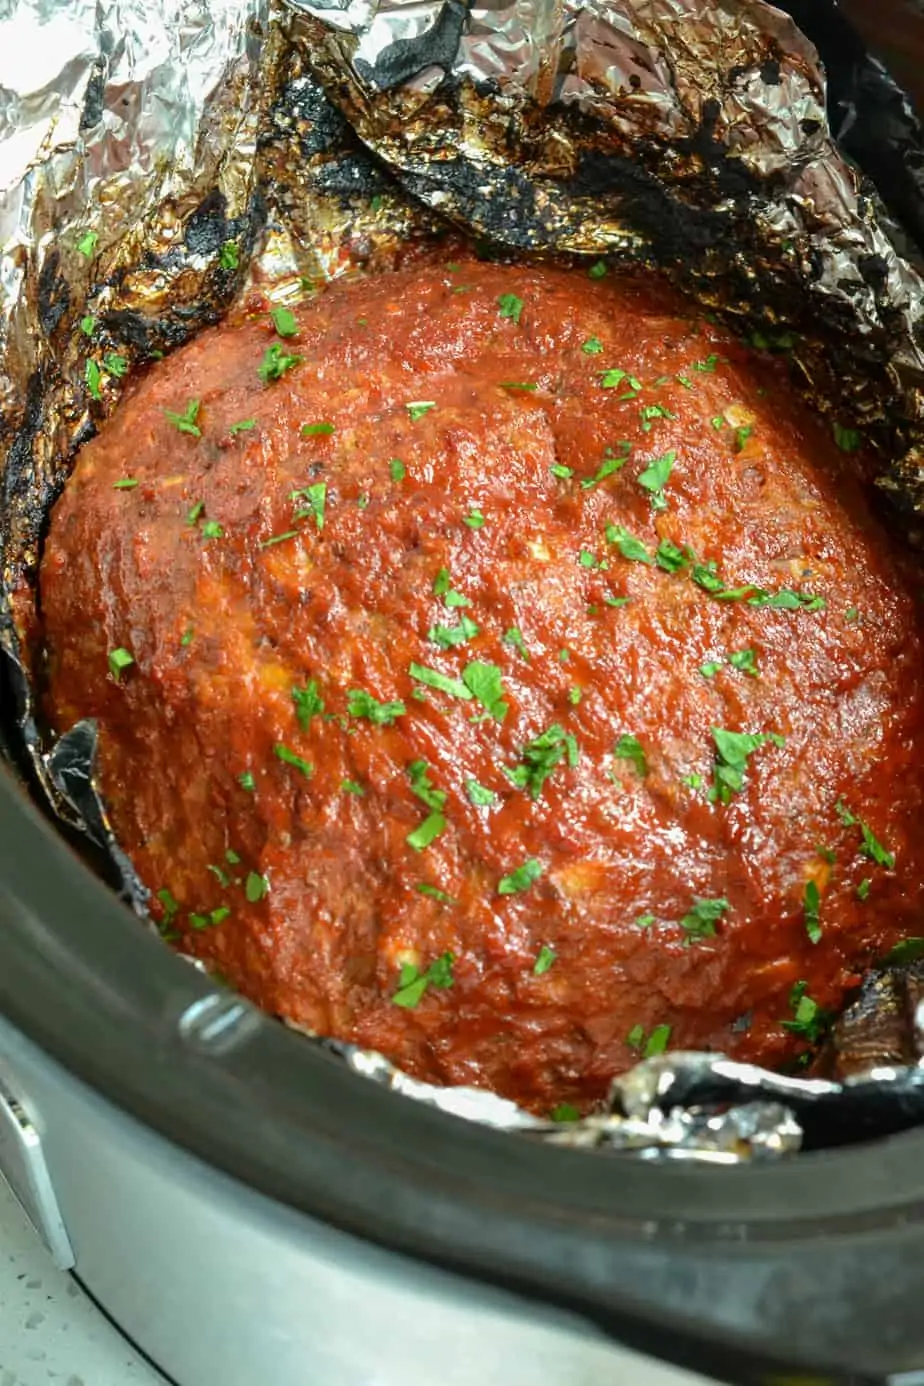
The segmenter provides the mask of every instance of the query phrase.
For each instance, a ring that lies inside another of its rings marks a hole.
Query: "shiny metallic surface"
[[[577,1386],[706,1386],[705,1378],[659,1364],[621,1347],[575,1315],[542,1306],[380,1249],[256,1195],[143,1129],[85,1088],[0,1019],[0,1055],[42,1120],[52,1177],[73,1239],[78,1276],[126,1334],[181,1386],[248,1386],[271,1379],[273,1386],[304,1386],[306,1363],[314,1386],[545,1386],[551,1381]]]
[[[12,1072],[7,1069],[0,1055],[0,1175],[4,1178],[59,1269],[70,1270],[76,1261],[47,1166],[40,1133],[27,1108],[27,1104]]]

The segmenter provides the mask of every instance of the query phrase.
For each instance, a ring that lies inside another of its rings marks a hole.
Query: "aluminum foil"
[[[286,9],[268,0],[0,0],[0,635],[3,741],[58,820],[145,919],[145,891],[114,840],[94,778],[95,727],[84,722],[53,746],[42,737],[32,698],[42,667],[33,589],[43,526],[78,446],[108,416],[135,368],[175,348],[253,287],[286,301],[339,274],[380,269],[453,227],[511,251],[599,255],[659,266],[702,300],[791,352],[816,400],[881,428],[885,480],[914,506],[924,495],[916,449],[924,432],[924,290],[910,237],[924,217],[897,220],[830,138],[818,55],[788,17],[758,0],[565,0],[500,0],[494,5],[447,0],[296,0]],[[901,1043],[842,1022],[854,1070],[841,1081],[781,1077],[707,1054],[650,1058],[616,1081],[603,1111],[577,1121],[544,1122],[487,1093],[418,1084],[379,1056],[315,1037],[356,1071],[404,1096],[527,1138],[604,1152],[725,1162],[776,1157],[828,1139],[852,1139],[924,1120],[919,1011],[884,973],[875,983],[907,1021]],[[886,75],[849,99],[892,99]],[[883,995],[868,993],[865,1014],[881,1016]],[[902,136],[910,148],[921,134],[908,114]],[[869,166],[878,165],[872,136],[864,145]]]

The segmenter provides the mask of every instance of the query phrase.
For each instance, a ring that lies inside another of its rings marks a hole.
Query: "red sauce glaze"
[[[333,287],[297,311],[297,335],[279,340],[264,309],[210,330],[136,382],[100,436],[85,446],[53,517],[41,577],[53,725],[93,716],[101,723],[101,780],[117,834],[152,890],[168,890],[165,929],[265,1009],[314,1030],[372,1046],[423,1079],[485,1085],[537,1109],[596,1100],[663,1025],[671,1047],[711,1047],[774,1065],[806,1050],[805,1037],[784,1029],[797,981],[821,1008],[836,1008],[864,965],[920,926],[923,881],[921,627],[911,592],[916,577],[870,512],[853,462],[793,397],[778,363],[742,347],[654,288],[562,270],[466,263]],[[718,600],[693,579],[688,557],[678,571],[623,555],[628,542],[609,526],[621,526],[651,554],[665,540],[710,561],[739,599]],[[753,751],[726,802],[709,802],[717,764],[713,728],[777,736]],[[559,757],[535,795],[510,780],[529,742],[557,726]],[[506,711],[469,696],[473,663],[496,667]],[[755,588],[821,597],[825,608],[791,610],[750,603]],[[351,689],[404,705],[387,725],[350,710]],[[302,361],[265,384],[257,369],[273,343]],[[309,718],[292,696],[314,679],[324,707]],[[839,799],[891,855],[876,863],[859,823],[844,822]],[[455,681],[448,693],[414,680],[414,663]],[[808,936],[807,884],[817,887],[820,940]],[[197,399],[196,436],[169,421]],[[450,952],[429,985],[393,994]],[[419,851],[407,839],[435,812],[424,835],[446,825]],[[115,678],[107,656],[120,647],[135,660]],[[649,467],[675,453],[661,491]],[[694,901],[718,901],[711,933]],[[756,674],[728,659],[751,650]],[[629,456],[594,485],[603,462]]]

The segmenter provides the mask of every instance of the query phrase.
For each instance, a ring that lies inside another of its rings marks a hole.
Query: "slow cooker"
[[[745,1386],[924,1386],[924,1131],[780,1160],[729,1166],[566,1149],[489,1129],[397,1095],[352,1073],[333,1055],[284,1029],[177,957],[144,929],[34,805],[15,771],[0,767],[0,1169],[59,1267],[70,1269],[123,1332],[180,1386],[633,1386],[644,1354],[651,1386],[710,1379]]]

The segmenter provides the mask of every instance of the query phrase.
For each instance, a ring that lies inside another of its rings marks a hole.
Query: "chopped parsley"
[[[854,452],[858,450],[862,441],[860,433],[855,429],[844,427],[835,421],[832,427],[833,434],[837,447],[846,452]]]
[[[744,649],[731,652],[727,657],[727,663],[737,670],[752,677],[758,677],[759,671],[757,666],[755,653],[753,649]]]
[[[879,865],[889,870],[894,869],[895,857],[875,836],[867,824],[858,818],[852,812],[844,803],[842,799],[838,799],[835,808],[842,825],[846,827],[859,826],[861,833],[860,853]]]
[[[621,556],[631,561],[641,562],[653,567],[654,560],[642,542],[632,535],[620,525],[610,524],[606,527],[605,535],[607,542],[616,546]]]
[[[748,605],[776,609],[796,610],[800,609],[810,612],[825,610],[826,602],[822,596],[783,588],[773,594],[756,588],[753,595],[748,597]]]
[[[288,353],[280,343],[273,343],[266,350],[257,371],[259,378],[266,384],[279,380],[285,374],[303,361],[303,357],[297,354]]]
[[[588,276],[592,279],[600,279],[606,276],[608,269],[607,264],[602,260],[598,260],[588,268]]]
[[[617,454],[608,449],[603,461],[593,477],[582,480],[581,485],[582,489],[588,490],[598,485],[607,478],[620,470],[625,464],[631,450],[631,443],[623,441],[619,445],[621,452]]]
[[[716,756],[714,768],[714,782],[708,793],[710,802],[730,803],[732,794],[741,791],[749,757],[757,750],[769,743],[779,747],[785,744],[785,739],[775,732],[754,734],[730,731],[715,726],[711,729],[716,748]]]
[[[424,760],[416,760],[407,767],[407,771],[412,792],[428,807],[440,811],[445,805],[447,795],[444,791],[434,788],[429,776],[429,767]]]
[[[634,925],[642,930],[646,930],[655,924],[656,918],[654,914],[646,912],[638,916],[634,921]]]
[[[203,538],[207,540],[214,539],[221,539],[224,535],[224,531],[222,525],[217,521],[209,519],[205,521],[201,526],[200,532]]]
[[[331,436],[335,431],[335,425],[328,421],[321,421],[302,425],[300,431],[301,436],[305,437],[320,436]]]
[[[465,790],[470,802],[476,807],[489,807],[497,803],[498,795],[493,791],[485,787],[472,777],[465,780]]]
[[[702,373],[713,373],[720,358],[717,354],[710,354],[705,360],[694,363],[693,370]]]
[[[317,680],[311,679],[304,688],[293,687],[291,693],[299,723],[303,729],[307,729],[312,718],[323,713],[325,708],[325,702],[319,694]]]
[[[547,945],[542,945],[538,954],[532,970],[534,976],[540,976],[549,971],[557,959],[557,955],[553,949]]]
[[[251,431],[256,428],[256,419],[250,418],[233,423],[229,427],[229,435],[236,436],[242,433]]]
[[[397,718],[405,714],[407,709],[402,700],[380,701],[365,690],[353,689],[347,693],[347,709],[351,717],[367,719],[377,726],[391,726]]]
[[[503,294],[497,300],[501,318],[509,319],[515,324],[519,324],[524,305],[524,301],[514,294]]]
[[[438,810],[434,810],[427,816],[417,828],[406,835],[406,843],[415,851],[421,851],[430,845],[444,830],[446,826],[446,819],[443,813]]]
[[[820,894],[817,884],[812,880],[808,880],[805,885],[803,901],[803,911],[806,933],[812,944],[817,944],[822,936],[822,928],[820,920]]]
[[[546,781],[564,759],[572,769],[577,764],[579,756],[578,744],[573,734],[567,733],[557,724],[553,724],[546,731],[527,743],[521,753],[521,763],[512,769],[504,767],[503,772],[515,787],[526,791],[535,802],[540,796]]]
[[[868,898],[871,889],[872,883],[871,879],[867,877],[861,880],[856,889],[856,895],[859,900],[864,901]]]
[[[521,632],[517,627],[511,627],[506,631],[502,637],[503,643],[513,648],[520,654],[522,658],[528,662],[530,657]]]
[[[187,523],[191,526],[195,526],[204,512],[205,504],[201,499],[194,503],[186,515]]]
[[[422,974],[414,964],[402,964],[399,975],[398,988],[392,996],[392,1003],[411,1010],[417,1006],[430,986],[440,989],[450,988],[453,984],[453,975],[452,971],[456,956],[448,951],[439,958]]]
[[[655,555],[655,563],[663,570],[670,573],[674,573],[685,567],[688,561],[686,554],[670,540],[665,538],[660,540]]]
[[[92,398],[99,400],[102,398],[101,391],[101,371],[98,363],[91,358],[86,361],[85,370],[85,382]]]
[[[629,761],[633,766],[640,777],[644,778],[648,772],[647,761],[645,751],[636,737],[630,734],[622,734],[617,742],[613,752],[616,758]]]
[[[724,896],[716,898],[695,898],[692,907],[680,920],[680,927],[687,933],[687,941],[715,936],[717,924],[730,907],[729,902]]]
[[[301,489],[290,492],[289,499],[295,501],[306,501],[305,506],[297,510],[293,517],[295,521],[308,518],[314,518],[318,531],[322,531],[324,526],[327,487],[325,482],[318,482]]]
[[[138,480],[133,478],[124,478],[113,484],[113,489],[124,490],[130,490],[136,488],[139,484]]]
[[[573,468],[561,463],[553,463],[549,469],[552,475],[559,479],[570,479],[573,475]]]
[[[309,762],[292,751],[282,743],[276,743],[273,748],[274,755],[282,762],[300,770],[307,777],[313,776],[313,767]]]
[[[912,963],[924,956],[924,938],[912,936],[898,942],[881,960],[884,964],[897,966]]]
[[[550,1116],[551,1121],[558,1123],[574,1122],[580,1120],[580,1112],[576,1107],[568,1103],[560,1103],[551,1111]]]
[[[462,675],[462,680],[474,699],[480,703],[485,710],[485,715],[492,717],[499,721],[503,721],[508,711],[508,704],[504,701],[501,670],[495,665],[482,661],[473,661],[467,665]]]
[[[266,876],[250,871],[246,877],[245,888],[245,895],[248,903],[256,903],[265,897],[269,890],[269,882]]]
[[[519,381],[506,381],[502,383],[502,388],[515,391],[534,391],[538,389],[538,385],[533,382]]]
[[[477,636],[480,632],[480,627],[463,612],[457,626],[436,625],[428,629],[427,639],[436,644],[443,649],[453,648],[467,642]]]
[[[249,771],[245,771],[238,776],[238,782],[245,791],[252,793],[255,789],[255,780],[253,774]]]
[[[272,309],[271,316],[275,330],[280,337],[287,338],[297,335],[298,329],[297,321],[291,310],[283,306]]]
[[[660,1024],[653,1029],[647,1039],[642,1025],[634,1025],[626,1037],[626,1043],[629,1048],[639,1053],[646,1059],[659,1056],[667,1050],[672,1028],[669,1024]]]
[[[221,269],[228,271],[238,269],[240,261],[238,245],[233,241],[229,240],[224,242],[220,248],[219,263]]]
[[[406,476],[406,466],[399,458],[392,458],[389,464],[389,468],[391,480],[395,482],[400,482],[404,480]]]
[[[702,676],[708,679],[712,678],[721,670],[723,666],[720,662],[714,661],[709,661],[699,666],[699,671]]]
[[[523,892],[530,888],[541,875],[543,868],[535,858],[529,858],[524,864],[516,868],[500,880],[496,892],[501,895],[509,895]]]
[[[76,248],[80,254],[89,259],[93,256],[99,239],[98,232],[91,230],[87,230],[77,242]]]
[[[603,349],[603,345],[596,336],[592,336],[584,341],[581,346],[582,353],[589,355],[596,355],[602,353]]]
[[[201,437],[201,431],[196,422],[200,409],[200,401],[196,399],[191,399],[182,413],[168,410],[164,410],[166,418],[179,432],[188,434],[196,438]]]
[[[164,912],[164,921],[168,924],[172,921],[179,910],[179,905],[169,889],[163,888],[157,891],[157,898],[161,904]]]
[[[572,686],[568,691],[567,695],[568,701],[571,706],[577,706],[581,703],[583,694],[581,689],[576,686]]]
[[[752,425],[736,427],[733,442],[733,450],[737,453],[742,451],[749,438],[753,435],[754,429]]]
[[[413,402],[408,402],[405,407],[409,417],[412,422],[416,422],[437,406],[435,401],[417,401]]]
[[[649,464],[639,475],[637,479],[638,484],[650,494],[651,504],[654,509],[665,509],[667,505],[663,492],[664,487],[669,479],[676,459],[676,450],[670,450],[661,456],[652,460]]]
[[[643,406],[640,410],[640,416],[643,432],[651,431],[654,421],[661,419],[673,420],[677,417],[667,407],[657,404]]]
[[[181,647],[187,647],[192,643],[194,636],[194,627],[188,627],[183,634],[180,641]]]
[[[355,780],[349,779],[343,779],[340,786],[341,791],[357,797],[363,796],[366,792],[364,786]]]
[[[109,668],[114,678],[118,682],[123,671],[135,664],[134,656],[125,647],[117,647],[110,651],[108,657]]]
[[[262,549],[273,546],[291,539],[299,537],[299,531],[291,529],[261,541],[259,547]]]
[[[588,570],[604,569],[609,566],[604,561],[597,558],[594,554],[587,550],[581,550],[578,556],[578,561],[581,566]]]
[[[810,1043],[815,1043],[823,1036],[830,1022],[830,1018],[807,993],[807,982],[803,980],[794,984],[789,999],[794,1018],[781,1021],[783,1028],[806,1039]]]
[[[453,897],[441,889],[426,882],[422,882],[415,885],[415,891],[421,894],[445,904],[454,905],[457,903]]]
[[[409,667],[409,671],[411,678],[424,685],[445,693],[450,696],[469,701],[473,695],[469,688],[460,680],[444,674],[437,670],[412,662]]]
[[[96,319],[89,315],[85,315],[80,322],[80,331],[86,336],[91,337],[95,331],[96,327]]]
[[[104,355],[103,360],[103,364],[107,371],[115,378],[121,378],[125,376],[129,369],[129,363],[127,358],[119,353],[112,352]]]
[[[479,529],[485,524],[485,517],[479,509],[473,509],[467,516],[463,517],[463,522],[469,527],[473,529]]]
[[[633,398],[642,388],[641,382],[635,377],[620,369],[616,368],[601,372],[601,387],[605,389],[618,388],[625,380],[630,388],[629,393],[619,398]]]

